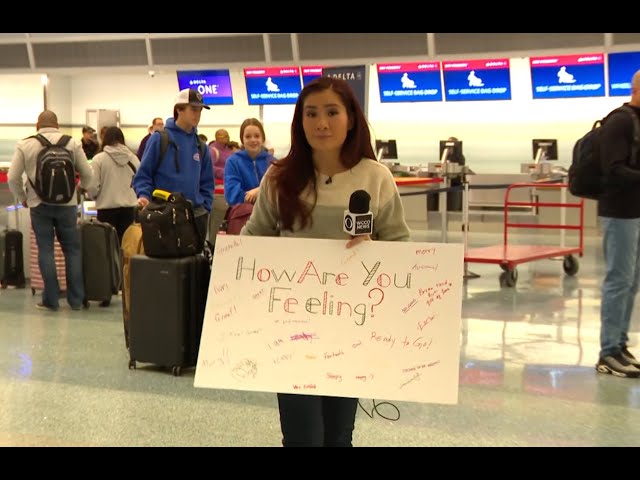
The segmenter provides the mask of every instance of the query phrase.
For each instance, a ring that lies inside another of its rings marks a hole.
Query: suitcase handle
[[[15,213],[16,221],[16,230],[20,230],[21,225],[20,224],[20,215],[18,211],[18,209],[28,208],[19,203],[15,203],[17,204],[9,206],[7,208],[8,215],[10,211],[11,212]],[[7,225],[7,230],[8,228],[8,223]]]

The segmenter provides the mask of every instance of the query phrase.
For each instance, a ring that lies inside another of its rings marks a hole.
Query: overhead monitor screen
[[[207,105],[233,105],[233,98],[229,69],[223,69],[221,70],[199,70],[177,71],[177,77],[180,91],[186,88],[195,89],[203,95],[203,102]]]
[[[439,60],[431,62],[424,62],[381,64],[377,64],[379,90],[381,103],[416,102],[442,101],[441,72]]]
[[[295,67],[267,67],[245,68],[244,72],[248,101],[249,105],[295,104],[300,93],[301,89],[300,69],[296,65]]]
[[[509,59],[489,59],[485,60],[466,60],[446,61],[442,62],[445,96],[446,101],[507,100],[511,100],[510,69]]]
[[[608,53],[608,70],[609,88],[608,92],[610,96],[631,96],[631,80],[635,72],[640,70],[640,52],[622,52],[620,53]]]
[[[592,54],[534,57],[530,57],[530,64],[533,99],[567,98],[584,97],[601,97],[605,95],[604,60],[604,55],[600,53]]]

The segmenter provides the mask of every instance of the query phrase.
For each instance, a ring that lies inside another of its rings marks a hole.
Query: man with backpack
[[[198,250],[202,252],[207,233],[208,216],[212,208],[214,188],[214,177],[211,156],[208,147],[199,140],[197,128],[200,121],[202,110],[211,108],[203,104],[203,96],[196,90],[187,88],[180,91],[174,102],[173,118],[166,119],[164,131],[152,134],[148,141],[142,157],[140,166],[133,180],[133,186],[138,198],[138,206],[143,208],[147,206],[155,189],[181,193],[192,203],[196,225],[200,239]]]
[[[599,140],[603,179],[603,192],[598,197],[598,214],[602,230],[606,273],[602,285],[600,347],[599,359],[596,368],[598,372],[611,374],[620,377],[640,377],[640,362],[628,350],[628,334],[636,295],[640,280],[640,167],[636,137],[635,119],[626,110],[617,110],[602,123]],[[631,108],[633,114],[640,118],[640,70],[634,74],[631,84],[631,99],[625,105]]]
[[[41,301],[35,306],[41,310],[58,311],[60,290],[54,257],[54,234],[59,240],[65,259],[67,291],[66,298],[72,310],[82,310],[85,296],[80,238],[77,226],[78,202],[76,191],[76,172],[80,178],[80,185],[87,189],[92,183],[92,171],[81,144],[60,131],[57,117],[54,112],[46,110],[39,115],[37,122],[37,134],[26,138],[17,143],[8,174],[8,185],[16,200],[30,209],[30,217],[38,249],[38,262],[44,284]],[[26,172],[27,180],[22,180]]]

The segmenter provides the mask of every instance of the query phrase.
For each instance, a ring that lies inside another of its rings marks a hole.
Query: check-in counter
[[[512,174],[477,173],[465,175],[470,187],[468,193],[469,231],[474,232],[501,232],[504,224],[504,208],[506,185],[543,181],[550,178],[529,168],[520,173]],[[510,220],[532,223],[579,225],[578,209],[562,207],[548,207],[536,208],[529,206],[511,206],[509,212]],[[412,229],[442,230],[442,214],[438,211],[429,211],[426,207],[426,199],[422,196],[403,197],[406,219]],[[567,203],[578,203],[580,199],[570,194],[566,187],[556,187],[558,188],[518,189],[511,191],[510,201],[531,202],[535,195],[540,202]],[[585,234],[598,234],[597,202],[585,199],[584,218]],[[448,231],[461,231],[462,212],[446,212],[447,220],[444,224]],[[559,180],[564,177],[551,173],[551,179]],[[489,187],[493,185],[497,188],[473,188],[476,187]]]

